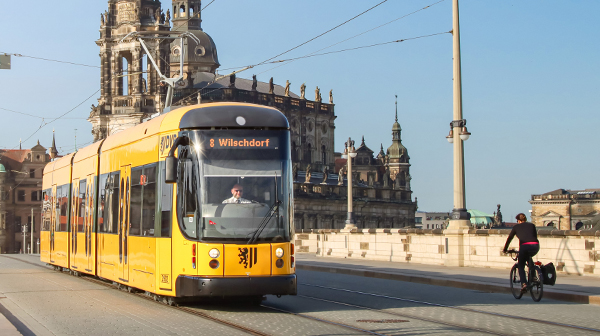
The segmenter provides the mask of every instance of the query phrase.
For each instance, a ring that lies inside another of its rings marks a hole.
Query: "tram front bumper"
[[[225,278],[209,278],[180,275],[176,281],[176,297],[215,297],[238,296],[273,295],[297,295],[297,289],[296,274],[291,275],[264,277],[247,277]]]

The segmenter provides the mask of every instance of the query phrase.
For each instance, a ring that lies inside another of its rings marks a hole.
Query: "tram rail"
[[[460,307],[424,301],[385,295],[332,287],[303,283],[299,283],[300,286],[312,287],[355,294],[371,296],[384,299],[408,302],[415,304],[420,304],[428,306],[432,306],[481,314],[507,319],[527,321],[528,322],[567,328],[572,329],[589,332],[600,333],[600,329],[593,328],[574,325],[519,316],[491,312],[469,308]],[[424,318],[420,316],[404,313],[399,313],[384,311],[378,309],[325,299],[303,295],[297,295],[300,297],[326,302],[358,308],[376,311],[396,316],[409,317],[435,323],[439,323],[451,326],[475,330],[492,334],[505,335],[505,334],[477,328],[470,327],[458,324],[454,324],[433,319]]]

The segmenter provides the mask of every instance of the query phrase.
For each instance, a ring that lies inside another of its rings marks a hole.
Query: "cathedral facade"
[[[101,94],[97,106],[93,105],[88,121],[92,123],[95,142],[139,123],[164,111],[168,88],[161,79],[183,77],[174,86],[172,107],[213,102],[245,102],[275,107],[287,116],[291,126],[292,157],[299,180],[295,182],[296,198],[296,228],[341,228],[341,219],[346,217],[344,175],[339,178],[334,149],[335,115],[332,90],[324,100],[319,86],[314,89],[314,100],[304,84],[299,86],[299,94],[292,92],[290,81],[278,86],[272,77],[268,83],[258,81],[254,75],[251,79],[238,78],[235,73],[219,76],[217,71],[219,67],[216,44],[201,28],[201,0],[178,0],[164,13],[158,0],[108,0],[108,11],[101,15],[100,39],[95,42],[100,48],[101,74]],[[358,197],[369,204],[368,209],[354,211],[360,227],[396,227],[413,225],[416,206],[411,197],[408,155],[400,140],[400,126],[396,118],[392,131],[392,144],[385,153],[381,152],[377,157],[363,144],[365,148],[359,147],[360,156],[354,159],[359,172],[365,169],[369,171],[354,189]],[[183,47],[179,39],[165,39],[185,33],[193,33],[193,38],[183,38]],[[364,161],[365,155],[370,157]]]

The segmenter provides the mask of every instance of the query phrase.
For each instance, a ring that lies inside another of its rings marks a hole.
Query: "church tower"
[[[392,127],[392,145],[387,149],[386,162],[386,170],[389,170],[390,177],[393,181],[393,185],[394,189],[404,190],[409,192],[406,198],[410,200],[410,183],[411,177],[409,171],[410,165],[409,161],[410,159],[406,147],[402,145],[401,138],[401,127],[398,121],[397,95],[396,98],[396,111],[395,122]]]
[[[196,36],[200,42],[200,44],[190,38],[184,39],[184,45],[185,53],[181,49],[180,40],[175,40],[171,43],[170,50],[170,73],[171,77],[179,76],[181,55],[184,54],[183,65],[183,80],[177,88],[191,88],[194,84],[207,79],[213,80],[216,69],[220,66],[218,61],[216,45],[211,37],[202,30],[201,25],[201,0],[174,0],[172,4],[173,16],[173,33],[189,32]]]
[[[98,101],[98,106],[92,105],[92,110],[88,119],[92,124],[92,131],[95,141],[103,139],[110,135],[138,124],[146,117],[162,110],[162,104],[167,89],[160,85],[159,77],[139,41],[135,38],[129,38],[120,43],[121,39],[130,33],[136,31],[141,32],[170,31],[169,15],[162,12],[160,0],[108,0],[108,11],[100,15],[100,39],[95,42],[100,48],[101,70],[101,95]],[[169,52],[169,41],[146,39],[144,41],[157,64],[163,74],[169,74],[168,56]]]

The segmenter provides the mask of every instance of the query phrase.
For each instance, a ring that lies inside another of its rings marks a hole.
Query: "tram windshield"
[[[222,130],[218,131],[197,131],[190,135],[190,157],[192,166],[184,176],[183,185],[188,199],[182,202],[185,209],[182,213],[181,221],[187,234],[192,238],[207,241],[233,241],[240,242],[289,241],[292,190],[289,145],[289,135],[287,131]],[[196,189],[196,195],[190,195],[190,189]],[[190,228],[196,229],[198,234],[188,232]]]

